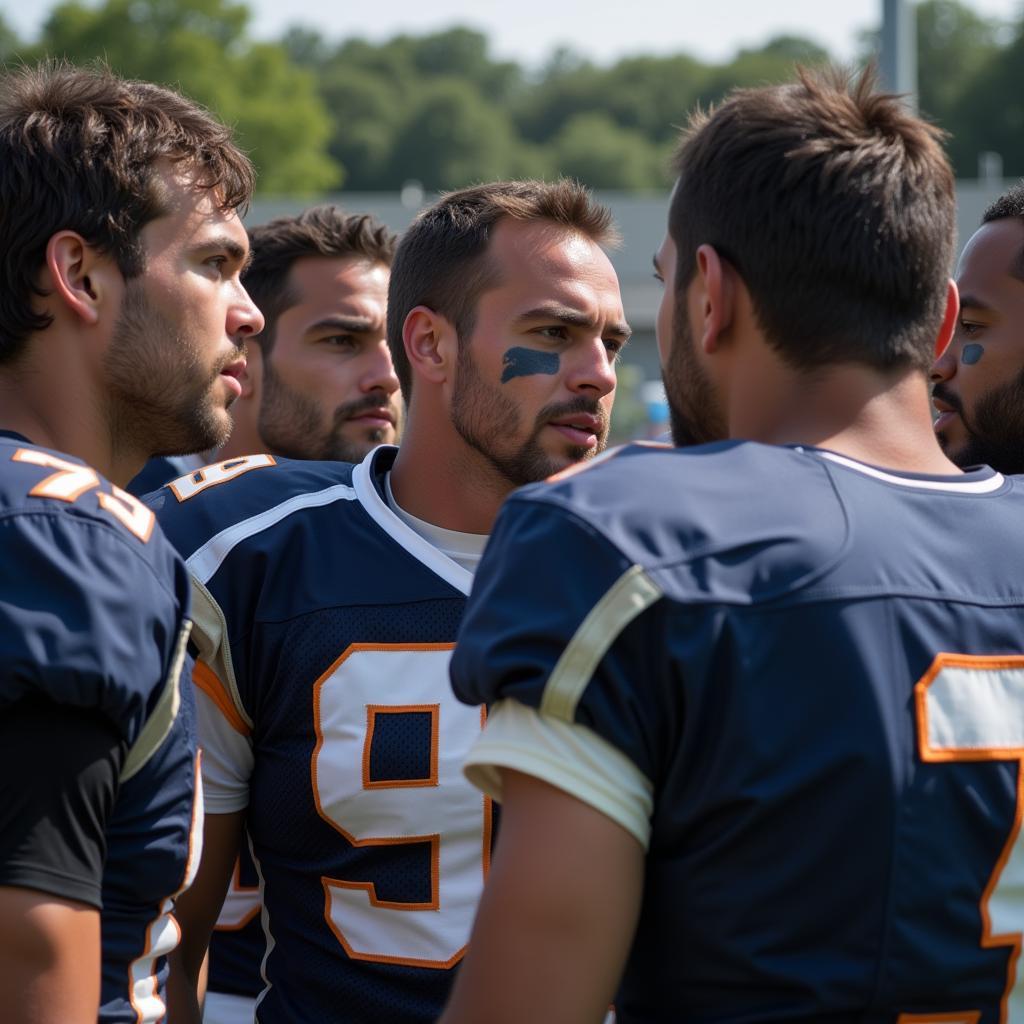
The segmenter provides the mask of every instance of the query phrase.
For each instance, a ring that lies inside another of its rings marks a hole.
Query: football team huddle
[[[51,62],[0,77],[0,1017],[11,1024],[602,1023],[1012,1024],[1024,1015],[1024,547],[1024,185],[993,203],[954,267],[955,188],[941,133],[863,75],[800,70],[788,84],[735,91],[681,133],[663,237],[650,239],[662,292],[656,329],[673,439],[606,449],[620,355],[632,334],[609,253],[618,242],[610,212],[574,180],[478,184],[441,196],[398,238],[374,218],[323,205],[246,230],[256,173],[225,125],[165,87]]]

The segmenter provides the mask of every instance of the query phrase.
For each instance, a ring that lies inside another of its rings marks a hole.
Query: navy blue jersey
[[[982,468],[951,478],[890,473],[826,452],[740,443],[676,450],[634,446],[556,482],[523,489],[507,501],[481,564],[451,669],[456,693],[467,702],[496,702],[468,772],[493,793],[509,766],[545,779],[607,813],[648,847],[641,920],[616,1004],[620,1021],[726,1022],[839,1021],[994,1024],[1024,1018],[1024,988],[1018,958],[1024,926],[1021,773],[1024,742],[1024,482]]]
[[[34,446],[15,435],[0,435],[0,542],[3,552],[0,580],[0,714],[29,699],[100,714],[110,724],[122,747],[116,800],[98,823],[106,854],[99,877],[70,879],[47,874],[46,864],[3,864],[3,884],[21,885],[101,907],[103,958],[100,1021],[142,1024],[163,1019],[167,952],[177,942],[172,900],[186,883],[195,819],[201,813],[190,693],[180,687],[188,627],[189,586],[185,566],[159,532],[149,509],[75,458]],[[98,809],[83,806],[82,814],[95,819]],[[60,757],[60,751],[39,751],[40,756]]]
[[[210,942],[207,991],[254,998],[262,991],[263,983],[260,968],[266,945],[260,919],[261,901],[258,874],[247,843],[242,844],[226,897]]]
[[[391,513],[381,487],[396,449],[379,448],[358,466],[253,456],[227,461],[175,481],[150,498],[170,539],[184,555],[195,582],[194,638],[200,659],[196,674],[208,812],[225,813],[245,809],[254,860],[262,882],[267,952],[256,1019],[276,1022],[328,1020],[342,1013],[346,1021],[433,1020],[440,1012],[471,927],[489,846],[489,805],[462,777],[461,761],[481,730],[482,712],[456,702],[447,681],[448,664],[471,576]]]

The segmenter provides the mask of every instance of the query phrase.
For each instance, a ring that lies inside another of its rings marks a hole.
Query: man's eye
[[[563,339],[568,336],[568,331],[566,327],[562,325],[553,325],[540,328],[538,333],[550,338]]]
[[[969,338],[977,335],[982,330],[984,325],[978,323],[966,321],[961,321],[959,327],[959,332],[964,336]]]
[[[209,258],[205,261],[206,265],[211,266],[220,272],[227,260],[226,256],[218,255]]]
[[[324,337],[323,342],[334,347],[351,347],[355,342],[354,336],[347,334],[341,334]]]

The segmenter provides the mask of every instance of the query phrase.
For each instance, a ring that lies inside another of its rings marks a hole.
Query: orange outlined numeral
[[[111,494],[100,492],[97,497],[100,506],[121,522],[128,530],[145,543],[151,535],[155,522],[155,516],[145,505],[132,495],[115,485],[111,485]]]
[[[100,482],[97,473],[88,466],[70,462],[47,453],[32,449],[18,449],[12,456],[13,461],[32,464],[58,471],[40,481],[28,492],[30,496],[49,498],[73,503],[89,490],[99,487]]]
[[[178,478],[168,485],[180,504],[207,489],[227,482],[251,470],[272,466],[276,464],[274,457],[268,454],[256,454],[236,458],[209,465],[191,473]]]
[[[447,970],[463,956],[488,865],[491,805],[462,777],[461,764],[483,725],[483,710],[458,703],[447,680],[452,644],[352,644],[314,684],[314,722],[317,739],[311,761],[311,776],[317,813],[352,846],[360,848],[420,844],[429,850],[430,880],[428,898],[413,903],[382,898],[375,883],[323,877],[326,922],[350,958]],[[370,781],[368,765],[371,731],[382,714],[424,710],[431,713],[430,780]]]
[[[1000,1006],[1000,1024],[1024,1020],[1024,986],[1016,975],[1022,943],[1019,891],[1024,877],[1024,845],[1021,841],[1021,825],[1024,818],[1024,656],[976,656],[940,653],[914,688],[918,749],[921,761],[935,763],[990,761],[1017,761],[1017,798],[1013,825],[981,897],[979,908],[982,925],[980,947],[988,949],[1002,947],[1009,949],[1007,978]],[[980,1011],[971,1009],[953,1013],[900,1015],[899,1024],[929,1024],[943,1022],[978,1024]]]
[[[261,902],[259,886],[247,886],[241,882],[241,862],[239,856],[236,860],[230,884],[215,927],[219,931],[233,931],[242,929],[259,913]]]
[[[393,706],[367,705],[367,729],[363,757],[363,785],[365,789],[381,788],[437,786],[438,782],[437,770],[438,762],[438,732],[440,707],[437,703],[429,705],[397,705]],[[426,778],[372,780],[370,771],[372,746],[378,717],[403,713],[425,713],[431,715],[431,735],[429,756],[430,772]]]
[[[48,498],[73,503],[86,493],[100,487],[99,475],[88,466],[72,463],[47,453],[32,449],[18,449],[12,456],[12,460],[58,470],[37,484],[28,492],[29,496]],[[98,492],[97,499],[99,506],[109,513],[144,544],[150,539],[155,522],[155,515],[134,496],[111,483],[111,493]]]

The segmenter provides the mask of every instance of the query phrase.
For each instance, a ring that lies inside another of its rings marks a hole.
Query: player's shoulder
[[[149,509],[74,456],[33,445],[20,436],[0,435],[0,544],[4,550],[5,572],[0,575],[0,657],[6,667],[0,687],[0,702],[8,703],[35,691],[76,706],[100,706],[129,735],[165,678],[180,639],[189,604],[188,580],[184,564],[163,537]]]
[[[144,504],[76,456],[36,445],[15,434],[0,434],[0,516],[5,526],[23,535],[39,535],[41,544],[48,539],[56,557],[58,537],[73,559],[86,560],[92,555],[98,557],[109,547],[123,560],[118,572],[115,558],[109,569],[134,580],[142,562],[163,581],[172,580],[178,558],[157,527],[155,516]]]
[[[797,449],[733,441],[683,448],[643,442],[612,450],[589,465],[516,492],[511,502],[558,508],[566,520],[602,536],[627,562],[666,576],[691,599],[698,595],[725,600],[764,600],[797,587],[825,569],[841,552],[849,535],[841,501],[822,462]],[[738,573],[731,568],[741,562],[746,570]]]
[[[257,522],[266,528],[304,510],[353,499],[353,465],[347,463],[291,460],[264,454],[256,454],[226,460],[208,465],[178,478],[144,498],[173,544],[186,557],[218,533],[246,523]]]

